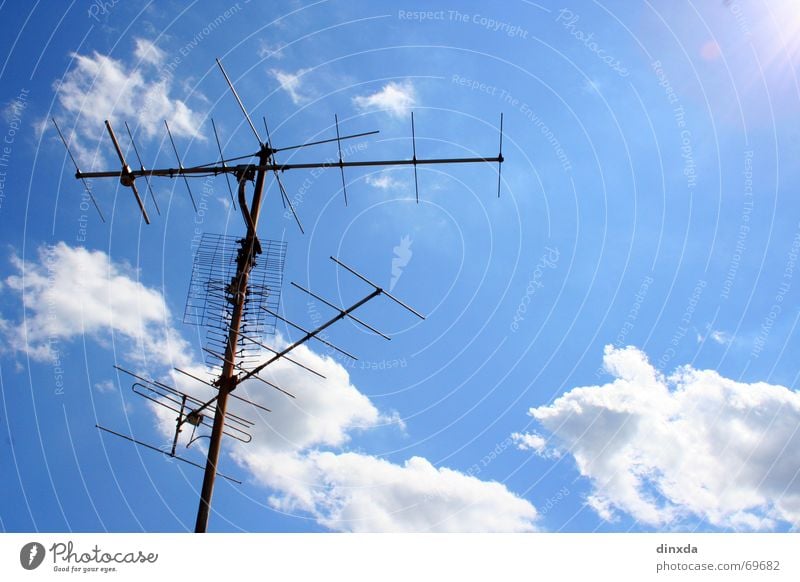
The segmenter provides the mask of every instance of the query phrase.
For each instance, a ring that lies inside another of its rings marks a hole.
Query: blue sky
[[[106,222],[90,206],[49,118],[57,118],[83,171],[118,167],[102,121],[110,119],[132,160],[123,122],[129,122],[146,167],[176,165],[162,122],[168,120],[185,166],[217,160],[211,117],[216,121],[226,156],[250,155],[258,146],[213,60],[220,57],[258,127],[266,115],[276,148],[335,136],[334,114],[344,135],[379,129],[381,134],[345,142],[347,160],[410,158],[413,110],[418,157],[497,156],[500,112],[505,115],[501,196],[494,164],[419,167],[420,203],[414,203],[414,173],[408,168],[347,169],[347,207],[338,171],[289,171],[281,176],[306,231],[300,233],[269,180],[258,235],[288,244],[280,311],[308,328],[330,314],[288,284],[291,280],[348,306],[370,290],[327,259],[336,255],[429,316],[424,323],[380,297],[359,314],[393,338],[389,343],[345,321],[327,336],[360,359],[333,358],[321,343],[300,349],[297,358],[326,372],[325,382],[285,362],[272,367],[272,378],[298,395],[295,402],[259,384],[240,389],[274,412],[239,411],[258,420],[250,445],[225,441],[222,470],[244,481],[241,487],[218,481],[211,531],[788,531],[800,524],[800,395],[797,391],[796,341],[800,222],[797,216],[800,17],[792,0],[652,2],[476,3],[280,2],[267,6],[242,0],[232,3],[73,2],[63,13],[36,3],[1,3],[0,118],[0,302],[2,422],[0,528],[6,531],[181,531],[192,529],[202,472],[97,431],[97,423],[161,447],[169,442],[174,419],[137,398],[116,364],[204,396],[203,387],[175,376],[173,365],[213,377],[203,362],[204,330],[181,323],[198,233],[244,233],[223,179],[192,181],[197,213],[179,180],[153,179],[161,214],[147,201],[152,224],[144,225],[130,190],[110,180],[91,183]],[[335,143],[276,154],[285,163],[336,159]],[[281,326],[269,343],[279,346],[297,333]],[[202,464],[203,440],[180,453]]]

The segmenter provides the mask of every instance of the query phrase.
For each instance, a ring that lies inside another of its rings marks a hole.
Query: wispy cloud
[[[100,393],[112,393],[116,391],[116,385],[110,380],[105,380],[94,384],[94,388]]]
[[[157,66],[162,65],[165,60],[165,53],[152,42],[146,39],[138,38],[135,41],[135,49],[134,53],[135,57],[141,61],[150,65]]]
[[[283,90],[286,91],[293,103],[297,105],[307,102],[310,98],[304,94],[305,89],[302,84],[302,77],[311,69],[300,69],[293,73],[277,69],[271,69],[270,73],[278,82]]]
[[[729,344],[732,340],[732,336],[728,333],[724,331],[718,330],[713,330],[710,335],[711,339],[717,343],[724,345]]]
[[[260,43],[258,51],[258,56],[263,59],[272,59],[279,60],[284,57],[283,50],[286,44],[282,42],[280,42],[273,44],[268,43],[263,40]]]
[[[388,83],[379,91],[372,94],[354,97],[353,102],[356,107],[363,111],[372,111],[376,110],[385,111],[391,115],[397,117],[405,116],[408,112],[416,103],[416,92],[410,80],[402,83],[392,82]]]
[[[365,180],[368,185],[385,190],[392,189],[402,184],[390,176],[388,173],[383,172],[376,174],[371,174],[366,176]]]

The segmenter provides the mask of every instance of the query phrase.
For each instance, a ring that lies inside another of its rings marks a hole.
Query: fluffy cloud
[[[353,102],[356,107],[363,111],[371,111],[376,110],[385,111],[396,117],[403,117],[416,102],[416,93],[414,88],[410,81],[403,82],[405,83],[388,82],[381,90],[375,93],[367,95],[354,97]]]
[[[190,109],[183,100],[171,98],[172,77],[163,69],[165,54],[149,40],[137,39],[134,54],[136,64],[130,67],[121,61],[94,51],[92,55],[73,54],[74,66],[54,88],[63,111],[59,116],[64,127],[80,126],[80,132],[68,132],[71,145],[79,156],[81,163],[90,165],[93,161],[88,143],[96,142],[105,135],[104,119],[110,120],[119,134],[123,121],[128,121],[135,132],[148,138],[164,135],[164,120],[168,121],[174,136],[204,139],[198,132],[203,117]]]
[[[581,474],[592,481],[593,491],[587,501],[604,519],[613,519],[619,510],[651,526],[676,525],[688,517],[700,518],[716,526],[733,529],[759,530],[777,528],[781,522],[800,525],[800,393],[784,387],[762,383],[746,384],[725,378],[713,371],[684,366],[667,378],[660,374],[640,351],[632,347],[617,349],[607,345],[604,360],[606,369],[617,378],[607,385],[574,388],[549,405],[530,409],[530,414],[548,431],[559,449],[572,455]],[[545,454],[549,451],[539,435],[515,435],[521,445]]]
[[[264,378],[296,395],[293,400],[256,381],[247,381],[236,392],[271,409],[272,413],[260,415],[250,444],[234,447],[232,455],[261,484],[271,489],[270,504],[283,511],[309,512],[322,526],[341,531],[528,531],[534,529],[536,510],[529,502],[516,496],[500,483],[486,482],[447,468],[437,468],[424,458],[414,457],[399,465],[371,455],[345,451],[343,447],[355,433],[376,429],[383,425],[402,425],[395,415],[382,415],[369,399],[352,385],[346,369],[330,358],[318,355],[303,345],[291,353],[293,358],[327,377],[321,379],[287,361],[280,361],[268,367]],[[234,402],[235,410],[243,416],[253,416],[253,409]],[[286,345],[279,337],[278,346]]]
[[[348,531],[528,531],[534,529],[537,514],[534,507],[499,483],[483,481],[445,467],[436,467],[421,457],[412,457],[400,465],[368,454],[347,451],[347,445],[355,435],[389,426],[404,428],[396,414],[384,414],[351,383],[347,370],[331,358],[318,354],[304,345],[292,351],[292,358],[326,376],[322,379],[282,358],[265,369],[261,376],[295,395],[293,399],[253,378],[242,384],[234,393],[273,410],[269,414],[235,399],[229,400],[229,411],[255,422],[252,442],[244,445],[227,438],[228,452],[250,473],[255,482],[270,490],[269,502],[275,507],[307,513],[329,529]],[[61,243],[40,249],[37,261],[11,260],[18,273],[7,278],[4,285],[21,296],[25,311],[24,321],[14,324],[0,318],[0,332],[26,338],[25,348],[34,359],[52,358],[51,342],[89,336],[103,342],[110,336],[131,344],[126,359],[133,359],[143,367],[178,366],[199,377],[209,377],[205,365],[191,361],[189,346],[172,327],[173,323],[161,292],[142,285],[129,270],[112,262],[107,254]],[[214,390],[173,370],[168,378],[173,386],[204,400],[213,396]],[[174,433],[174,413],[151,404],[160,432],[168,438]],[[113,383],[105,381],[96,385],[98,392],[113,389]],[[279,335],[272,342],[277,350],[288,344]],[[184,444],[192,431],[183,431]]]
[[[328,451],[312,450],[304,454],[250,455],[244,461],[258,480],[282,492],[270,499],[272,506],[284,511],[302,510],[311,513],[319,523],[333,530],[357,532],[509,532],[532,531],[537,515],[535,508],[528,502],[511,493],[500,483],[484,481],[447,468],[436,468],[425,458],[413,457],[399,465],[373,456],[350,452],[336,453]]]
[[[287,92],[295,105],[299,105],[308,101],[310,98],[303,94],[303,89],[301,85],[301,78],[311,69],[300,69],[293,73],[277,69],[271,69],[270,73],[278,82],[283,90]]]
[[[169,311],[160,292],[146,287],[112,262],[106,254],[100,251],[90,251],[82,247],[71,247],[61,242],[53,246],[40,248],[37,261],[23,261],[17,257],[12,257],[12,264],[18,272],[5,280],[8,288],[20,294],[26,314],[22,322],[13,325],[6,320],[5,335],[12,333],[25,340],[22,349],[35,359],[45,360],[52,357],[51,341],[68,340],[85,335],[107,342],[108,334],[131,343],[130,356],[138,361],[153,361],[165,364],[187,362],[187,343],[172,329]]]

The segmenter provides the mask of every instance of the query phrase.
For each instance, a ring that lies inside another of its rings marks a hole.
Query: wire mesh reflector
[[[183,322],[187,324],[207,327],[207,352],[206,363],[210,366],[220,365],[225,351],[234,301],[230,288],[237,272],[237,259],[243,240],[234,236],[204,233],[194,257],[190,284],[185,306]],[[278,312],[286,250],[286,242],[262,239],[261,244],[263,252],[255,258],[255,264],[250,272],[237,351],[239,365],[246,365],[249,355],[257,358],[260,347],[249,340],[261,340],[264,336],[275,334],[276,318],[264,309]]]

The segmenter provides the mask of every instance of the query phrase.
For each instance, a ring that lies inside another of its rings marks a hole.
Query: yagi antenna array
[[[341,141],[378,134],[378,130],[340,136],[339,118],[334,115],[336,137],[284,147],[273,148],[264,118],[267,140],[263,141],[233,84],[218,58],[217,63],[240,109],[258,144],[258,151],[226,160],[222,151],[216,126],[212,120],[212,127],[220,155],[219,162],[187,167],[183,166],[173,135],[166,120],[164,122],[167,134],[177,162],[177,167],[161,168],[145,168],[130,130],[127,126],[130,141],[139,162],[139,169],[132,169],[126,162],[122,150],[109,121],[104,122],[115,151],[121,162],[121,169],[114,170],[85,172],[81,171],[56,121],[52,120],[76,168],[75,178],[82,180],[102,220],[103,216],[86,180],[96,178],[117,178],[122,185],[131,189],[144,220],[149,225],[150,220],[136,186],[136,179],[143,177],[148,180],[150,191],[149,178],[155,176],[175,178],[179,176],[183,178],[191,202],[196,212],[197,207],[188,179],[194,177],[203,177],[221,175],[233,175],[239,181],[260,171],[273,172],[280,189],[282,203],[289,206],[299,228],[303,232],[302,227],[278,174],[292,170],[338,167],[340,171],[344,200],[347,205],[348,199],[344,169],[351,167],[382,167],[412,165],[414,169],[415,199],[419,202],[418,166],[435,164],[498,163],[498,197],[501,190],[501,167],[504,160],[502,151],[503,133],[503,114],[500,118],[500,148],[497,157],[478,157],[417,159],[415,121],[413,111],[411,117],[412,158],[408,159],[358,161],[345,161],[342,156]],[[273,154],[332,142],[337,142],[338,161],[285,164],[278,163]],[[230,165],[231,161],[259,158],[257,163]],[[154,193],[152,197],[157,210],[160,214]]]
[[[293,351],[313,339],[354,360],[352,353],[337,346],[319,334],[337,322],[346,319],[387,340],[391,338],[354,314],[359,308],[381,295],[422,320],[423,315],[337,258],[330,257],[336,265],[370,287],[370,291],[345,308],[292,281],[293,286],[333,310],[330,319],[312,330],[278,313],[285,243],[258,239],[257,230],[266,180],[272,173],[283,205],[290,210],[301,232],[303,227],[280,176],[286,171],[339,167],[344,201],[348,203],[346,168],[365,167],[414,166],[415,201],[419,202],[418,166],[435,164],[498,163],[498,197],[501,183],[503,115],[500,119],[500,149],[497,157],[417,158],[415,118],[411,113],[411,159],[344,161],[342,141],[378,134],[372,131],[342,135],[338,115],[334,115],[335,137],[275,148],[264,116],[265,142],[220,60],[215,60],[259,146],[255,152],[231,158],[225,156],[215,122],[211,121],[220,160],[193,166],[184,166],[167,120],[164,124],[178,166],[146,169],[130,127],[124,124],[139,167],[134,169],[129,164],[109,120],[104,124],[120,163],[120,169],[85,172],[81,171],[56,120],[52,120],[75,168],[75,177],[82,181],[102,220],[106,221],[90,187],[89,179],[114,178],[132,191],[143,220],[149,225],[150,218],[135,181],[144,177],[157,214],[161,212],[150,182],[153,177],[182,178],[195,211],[197,207],[188,179],[224,175],[234,208],[240,212],[246,229],[242,238],[205,234],[197,251],[183,322],[207,327],[207,344],[203,349],[216,378],[207,380],[190,371],[175,368],[177,372],[196,383],[191,393],[118,367],[134,379],[131,388],[135,395],[176,415],[172,444],[167,450],[99,425],[100,430],[205,470],[195,528],[195,532],[206,532],[216,475],[240,483],[217,470],[223,435],[247,444],[251,439],[255,422],[226,410],[229,398],[269,414],[270,408],[233,392],[247,380],[255,380],[287,397],[296,398],[289,390],[263,375],[271,365],[283,360],[321,378],[325,376],[302,361]],[[275,154],[336,142],[337,162],[279,163]],[[205,467],[176,454],[180,433],[192,427],[187,447],[200,439],[209,438]],[[277,320],[301,335],[286,345],[275,346],[267,343]],[[253,184],[253,194],[248,202],[246,190],[248,182]],[[230,181],[232,176],[236,185],[236,196]]]

